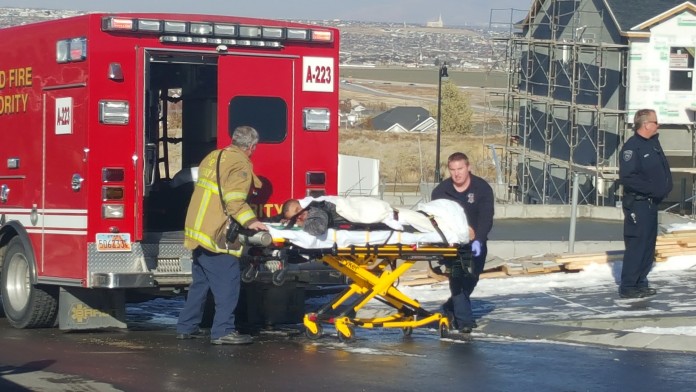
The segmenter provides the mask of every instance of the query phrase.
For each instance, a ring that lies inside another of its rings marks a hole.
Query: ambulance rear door
[[[278,214],[280,203],[293,195],[295,155],[294,156],[295,128],[293,93],[295,84],[295,69],[298,59],[295,57],[243,56],[231,54],[220,58],[218,72],[219,85],[218,92],[218,146],[223,147],[231,141],[229,135],[236,127],[245,125],[254,127],[259,133],[260,141],[252,157],[255,172],[262,180],[264,184],[263,188],[257,191],[251,202],[256,205],[263,216],[272,216]]]

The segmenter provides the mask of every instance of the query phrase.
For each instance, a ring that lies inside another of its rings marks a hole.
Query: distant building
[[[432,118],[427,110],[421,107],[399,106],[380,114],[372,119],[372,126],[375,130],[387,132],[407,132],[420,133],[434,130],[436,126],[436,121]]]
[[[444,26],[444,22],[443,24],[441,13],[437,21],[428,21],[426,24],[427,27],[439,28],[443,28]]]
[[[515,25],[521,30],[510,36],[508,69],[512,71],[505,111],[510,134],[507,156],[510,190],[517,200],[532,204],[571,204],[573,176],[579,185],[578,203],[614,207],[623,196],[618,179],[618,167],[621,160],[620,151],[624,140],[633,134],[632,122],[635,112],[642,108],[655,108],[660,124],[660,140],[664,153],[670,160],[675,185],[686,180],[686,189],[696,190],[693,171],[696,154],[696,110],[695,53],[696,1],[672,0],[607,0],[601,1],[535,0],[526,18]],[[677,185],[666,202],[675,203],[682,200],[681,189]]]

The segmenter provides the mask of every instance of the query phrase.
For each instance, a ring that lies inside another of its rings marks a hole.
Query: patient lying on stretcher
[[[468,243],[470,236],[470,230],[462,207],[456,202],[442,199],[418,204],[417,211],[406,209],[395,209],[383,200],[369,197],[352,197],[324,196],[318,198],[290,199],[283,206],[281,213],[285,220],[283,224],[271,226],[271,234],[276,238],[285,238],[298,245],[310,248],[353,245],[402,244],[413,244],[425,242],[436,243],[463,244]]]
[[[307,233],[317,236],[325,234],[329,228],[338,228],[342,226],[346,226],[349,222],[336,212],[336,205],[326,200],[312,200],[304,208],[298,199],[289,199],[282,206],[281,212],[284,222],[288,223],[290,226],[295,225],[302,228]]]

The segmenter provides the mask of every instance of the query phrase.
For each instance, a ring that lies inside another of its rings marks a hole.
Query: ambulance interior
[[[144,232],[183,232],[186,211],[192,192],[197,173],[197,166],[207,153],[216,148],[217,138],[217,57],[211,56],[150,53],[147,70],[145,98],[146,102],[144,145],[144,180],[145,184],[144,203]]]

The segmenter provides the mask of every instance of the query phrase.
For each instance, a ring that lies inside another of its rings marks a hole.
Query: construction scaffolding
[[[625,90],[628,46],[623,44],[619,35],[608,29],[604,10],[593,8],[593,2],[583,2],[576,0],[548,0],[535,2],[523,21],[510,23],[510,35],[500,39],[506,42],[505,60],[509,78],[507,92],[503,93],[507,140],[502,164],[503,176],[510,192],[508,200],[532,204],[570,204],[573,173],[579,173],[579,204],[612,205],[617,202],[618,152],[626,132]]]

